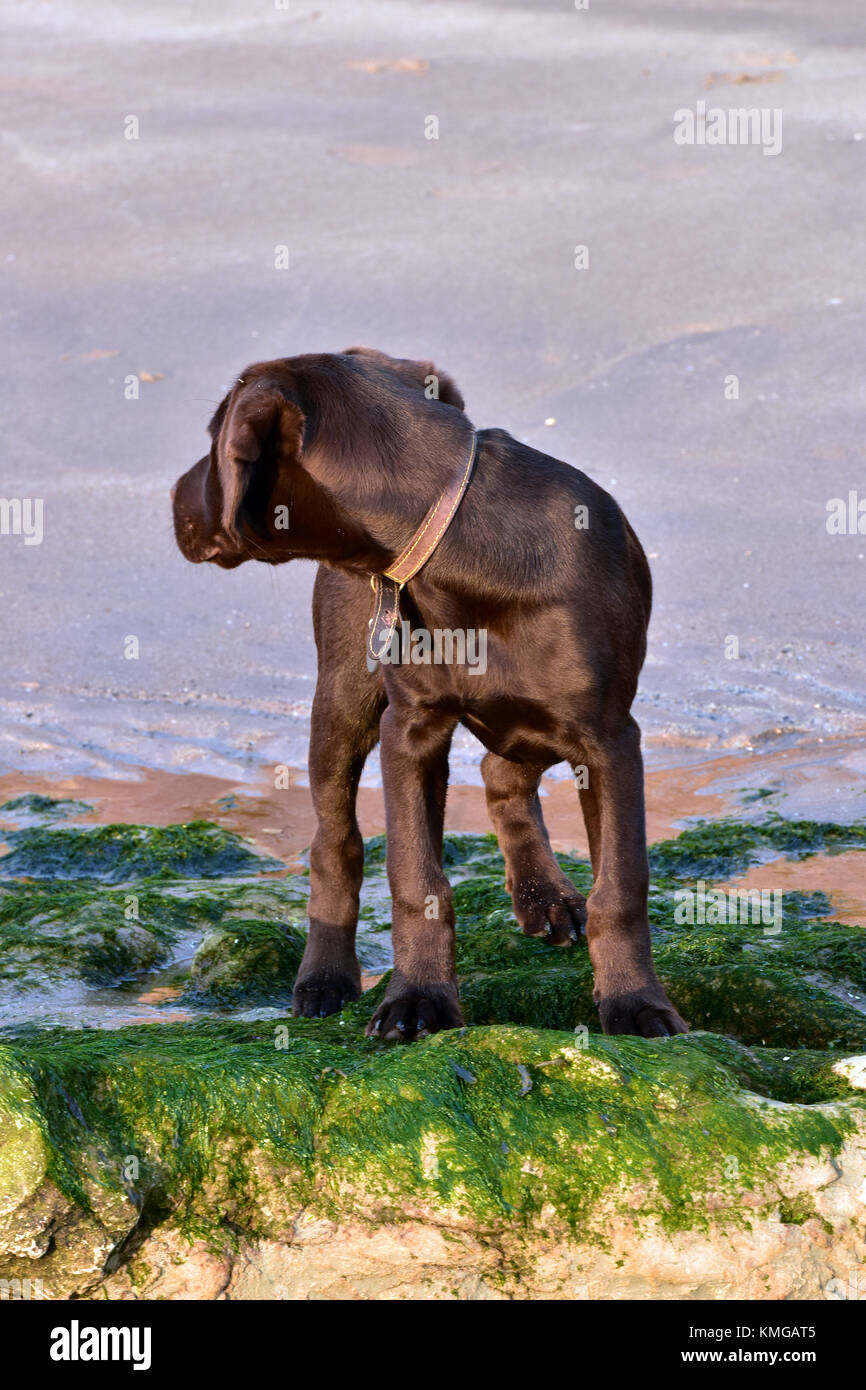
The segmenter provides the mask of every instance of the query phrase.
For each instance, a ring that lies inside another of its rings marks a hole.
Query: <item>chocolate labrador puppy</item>
[[[469,728],[489,751],[481,762],[488,807],[506,863],[507,884],[522,931],[568,947],[585,924],[601,1023],[606,1032],[657,1036],[686,1031],[653,968],[647,910],[648,877],[640,732],[630,712],[644,655],[652,582],[642,548],[615,501],[579,470],[518,442],[502,429],[474,430],[455,384],[430,363],[396,359],[358,347],[341,354],[300,356],[249,366],[211,419],[211,451],[180,478],[172,494],[177,542],[187,560],[232,568],[249,559],[279,564],[300,556],[318,560],[312,612],[320,665],[312,713],[309,772],[318,825],[311,851],[310,931],[292,1002],[298,1016],[330,1015],[360,995],[360,973],[354,945],[364,852],[354,807],[365,757],[381,741],[395,968],[369,1030],[387,1039],[412,1039],[462,1024],[455,969],[454,909],[441,858],[449,747],[457,723]],[[586,903],[554,861],[537,791],[543,771],[563,760],[575,768],[595,879]],[[374,604],[378,594],[376,662],[368,652]]]

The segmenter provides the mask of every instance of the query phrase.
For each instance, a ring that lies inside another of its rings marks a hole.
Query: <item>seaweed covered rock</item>
[[[37,879],[90,879],[112,884],[147,878],[163,878],[186,875],[202,878],[261,873],[263,869],[282,869],[280,862],[257,855],[235,835],[209,822],[199,821],[157,828],[119,824],[93,828],[63,827],[32,827],[4,833],[4,838],[13,848],[0,859],[0,877],[27,877]]]
[[[214,928],[204,938],[194,954],[186,998],[199,1003],[234,1004],[259,1002],[274,1003],[290,1002],[294,982],[304,949],[305,936],[299,929],[276,923],[242,919]]]
[[[170,913],[164,911],[162,901],[150,894],[128,900],[124,896],[55,885],[0,885],[0,1003],[12,993],[51,989],[65,978],[76,977],[88,984],[101,986],[121,983],[166,961],[175,932]]]
[[[31,793],[18,796],[0,805],[0,817],[22,824],[36,824],[78,817],[92,813],[94,809],[91,805],[80,800],[68,798],[52,798],[45,795]]]
[[[263,926],[289,923],[294,931],[305,914],[308,885],[303,877],[275,880],[261,875],[282,865],[261,857],[236,837],[202,821],[185,825],[164,827],[117,826],[88,830],[42,828],[5,833],[13,851],[0,860],[0,1011],[13,1010],[16,1021],[27,1017],[26,999],[39,1000],[39,1013],[51,1013],[52,1001],[63,1018],[75,1007],[89,1008],[87,990],[99,990],[105,1025],[112,1026],[103,991],[127,988],[148,975],[177,963],[176,974],[181,985],[195,946],[211,928],[236,919]],[[56,819],[66,803],[24,797],[6,806],[31,812],[36,801],[42,818]],[[287,968],[281,955],[281,985]]]
[[[58,1180],[57,1158],[46,1129],[46,1117],[31,1076],[0,1048],[0,1242],[2,1274],[10,1295],[38,1298],[67,1297],[78,1288],[96,1285],[104,1278],[108,1262],[138,1222],[139,1212],[127,1193],[115,1183],[104,1183],[90,1171],[83,1171],[79,1194],[73,1201]],[[97,1169],[102,1159],[94,1154],[93,1169]],[[81,1151],[85,1170],[89,1161],[83,1158],[86,1142]]]
[[[805,981],[786,965],[747,957],[722,965],[704,965],[684,957],[679,941],[656,947],[656,964],[660,979],[693,1029],[722,1033],[750,1045],[820,1048],[858,1048],[866,1046],[866,1018],[861,1010],[836,997],[830,988]],[[593,999],[593,974],[585,951],[575,951],[571,963],[524,961],[523,942],[513,933],[506,948],[515,961],[508,969],[468,969],[461,979],[461,998],[468,1023],[509,1022],[543,1028],[577,1028],[596,1033],[600,1029]]]
[[[761,821],[743,822],[728,818],[697,821],[672,839],[650,846],[649,857],[652,876],[657,882],[683,880],[716,880],[730,877],[757,862],[762,855],[774,853],[797,859],[819,852],[840,853],[846,850],[866,848],[866,821],[849,824],[787,819],[775,812]]]
[[[231,1297],[526,1297],[695,1296],[815,1296],[865,1255],[866,1095],[854,1088],[864,1064],[833,1065],[825,1056],[758,1055],[731,1042],[697,1034],[666,1041],[591,1037],[504,1026],[445,1033],[410,1047],[381,1048],[362,1034],[363,1000],[340,1020],[160,1027],[37,1036],[3,1050],[5,1085],[0,1134],[0,1173],[12,1171],[2,1206],[3,1278],[41,1279],[46,1297],[195,1297],[231,1286]],[[154,1232],[124,1258],[126,1237],[141,1220]],[[185,1280],[176,1265],[189,1253]]]
[[[98,993],[136,965],[123,953],[196,951],[187,985],[192,1020],[137,1027],[8,1029],[0,1053],[0,1278],[41,1280],[46,1298],[418,1298],[805,1298],[845,1286],[866,1252],[866,931],[834,922],[824,895],[788,893],[770,925],[759,916],[679,913],[681,893],[701,894],[769,851],[799,854],[863,846],[864,828],[769,819],[759,823],[702,823],[652,850],[651,914],[657,970],[695,1032],[669,1040],[601,1037],[585,944],[561,951],[520,933],[504,888],[502,858],[492,836],[446,836],[445,856],[457,912],[457,960],[467,1026],[402,1048],[365,1038],[364,1027],[386,989],[386,978],[338,1016],[316,1021],[281,1016],[303,948],[305,878],[261,878],[262,859],[212,829],[113,827],[104,839],[54,827],[15,842],[0,871],[27,874],[16,854],[50,849],[35,882],[0,882],[0,935],[8,961],[7,987],[23,994],[35,979],[48,991],[69,972]],[[369,841],[361,946],[387,961],[384,843]],[[559,855],[560,867],[584,894],[591,888],[591,868],[577,856]],[[252,1021],[225,1016],[264,1003]]]

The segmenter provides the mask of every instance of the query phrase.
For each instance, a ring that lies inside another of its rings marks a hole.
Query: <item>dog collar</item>
[[[469,457],[461,473],[441,495],[407,545],[383,573],[371,575],[371,583],[375,596],[375,604],[368,642],[370,657],[379,661],[389,642],[399,619],[400,607],[400,593],[405,584],[415,576],[434,552],[450,524],[470,482],[477,451],[477,434],[473,431]]]

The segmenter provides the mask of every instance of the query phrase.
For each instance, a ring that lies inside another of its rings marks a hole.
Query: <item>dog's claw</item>
[[[510,889],[516,917],[524,934],[542,938],[549,944],[561,947],[571,946],[579,937],[586,918],[586,902],[563,873],[555,878],[554,873],[560,873],[554,865],[547,877],[513,882]]]
[[[463,1022],[455,985],[412,985],[400,983],[389,998],[387,994],[367,1026],[367,1036],[381,1037],[385,1041],[409,1042],[442,1030],[461,1026]]]
[[[669,1038],[688,1031],[688,1025],[680,1016],[667,998],[657,981],[655,988],[599,999],[598,1006],[604,1032],[608,1034],[629,1034],[647,1038]]]
[[[292,1012],[294,1017],[323,1018],[339,1012],[347,1005],[360,997],[360,971],[357,976],[348,970],[337,972],[332,969],[328,971],[313,971],[296,979],[292,1001]]]

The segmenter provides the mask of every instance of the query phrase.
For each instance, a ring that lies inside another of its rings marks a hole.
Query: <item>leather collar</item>
[[[434,552],[449,526],[465,493],[472,475],[477,451],[477,434],[473,431],[469,458],[459,473],[433,506],[407,545],[382,574],[371,575],[371,582],[376,598],[368,641],[369,654],[375,660],[380,660],[390,641],[400,616],[400,593],[405,584],[415,576]]]

